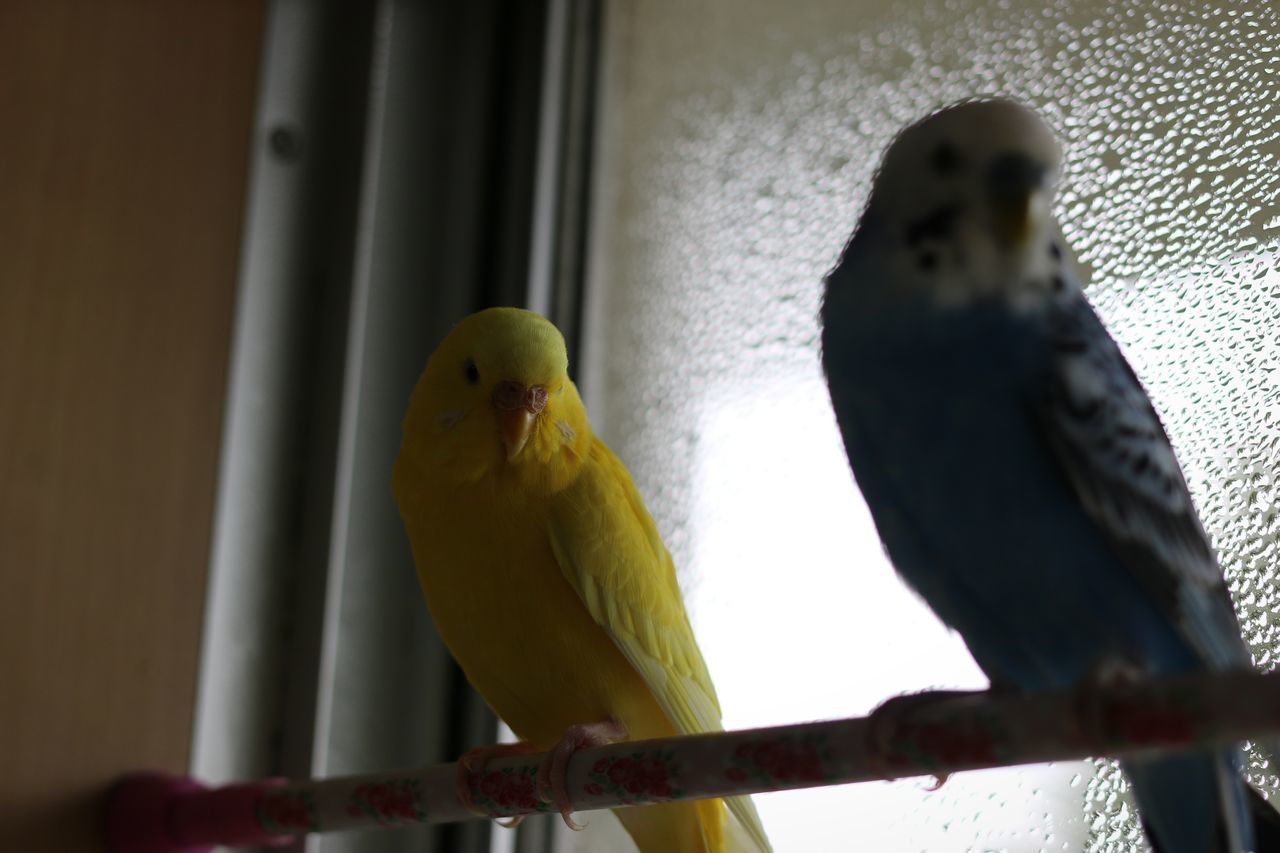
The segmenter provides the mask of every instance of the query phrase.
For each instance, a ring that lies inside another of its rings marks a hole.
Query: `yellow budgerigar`
[[[552,792],[545,794],[569,821],[563,767],[573,749],[618,738],[643,739],[720,730],[718,699],[686,615],[671,558],[625,466],[592,431],[585,408],[568,374],[566,346],[556,326],[534,312],[494,307],[461,321],[432,355],[410,401],[393,482],[426,599],[440,635],[479,693],[525,743],[558,757],[546,774]],[[644,853],[770,849],[750,798],[715,800],[620,809],[615,813]]]

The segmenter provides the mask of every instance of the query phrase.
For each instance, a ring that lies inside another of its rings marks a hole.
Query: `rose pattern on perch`
[[[975,725],[964,731],[958,731],[937,720],[916,721],[909,717],[899,720],[885,748],[884,765],[889,769],[911,768],[943,768],[956,764],[998,765],[1002,761],[1001,738],[998,730],[999,720],[974,718]]]
[[[671,748],[649,752],[639,751],[628,755],[599,759],[593,763],[583,790],[587,795],[598,796],[607,794],[628,805],[658,802],[681,798],[686,792],[672,783],[680,777],[680,767]]]
[[[724,770],[725,778],[737,784],[751,780],[770,786],[795,782],[820,782],[832,780],[836,774],[823,766],[835,756],[824,735],[804,735],[800,737],[765,738],[739,744],[734,750],[730,759],[731,766]]]
[[[314,797],[308,791],[291,791],[278,793],[267,793],[260,801],[258,807],[259,821],[263,828],[272,833],[289,834],[316,831],[320,825]]]
[[[539,765],[526,765],[490,770],[480,770],[472,772],[469,778],[474,802],[477,807],[495,817],[508,817],[533,811],[548,812],[554,810],[554,806],[541,801],[537,794],[537,779]]]
[[[351,792],[346,809],[347,814],[353,817],[368,816],[374,818],[378,824],[387,826],[421,822],[426,819],[427,812],[422,803],[421,783],[414,778],[388,780],[360,785]]]

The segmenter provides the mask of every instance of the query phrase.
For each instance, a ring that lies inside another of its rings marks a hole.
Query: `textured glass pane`
[[[1100,3],[873,3],[844,0],[638,0],[611,5],[593,336],[583,373],[595,421],[635,474],[677,559],[695,622],[731,727],[860,714],[892,694],[934,686],[980,687],[986,683],[962,647],[897,580],[884,558],[847,469],[818,365],[816,317],[822,282],[857,219],[879,156],[898,128],[955,99],[982,94],[1012,95],[1038,109],[1064,142],[1065,165],[1056,211],[1094,285],[1088,291],[1157,400],[1217,546],[1259,662],[1269,666],[1279,641],[1274,623],[1280,501],[1280,274],[1272,241],[1280,232],[1277,108],[1280,91],[1280,20],[1263,0],[1224,7]],[[934,792],[917,779],[760,797],[759,807],[779,850],[1134,850],[1140,835],[1113,767],[1080,762],[959,775]],[[577,843],[586,851],[608,823],[603,815]]]

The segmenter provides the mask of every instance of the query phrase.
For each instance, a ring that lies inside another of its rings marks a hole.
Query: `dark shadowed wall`
[[[22,2],[0,3],[0,580],[0,850],[99,850],[102,795],[114,776],[134,768],[186,769],[215,479],[263,14],[260,2]]]

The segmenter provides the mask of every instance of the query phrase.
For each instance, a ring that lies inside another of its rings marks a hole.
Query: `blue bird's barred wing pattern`
[[[1081,294],[1049,306],[1047,320],[1052,376],[1038,413],[1046,436],[1083,507],[1114,543],[1129,569],[1170,614],[1186,639],[1209,665],[1222,668],[1247,667],[1250,661],[1221,571],[1192,503],[1189,491],[1166,433],[1146,393],[1117,346]]]

